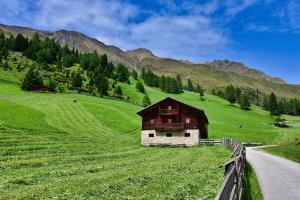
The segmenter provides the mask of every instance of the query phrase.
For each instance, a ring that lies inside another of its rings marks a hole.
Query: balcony
[[[153,124],[154,129],[157,130],[162,131],[177,130],[184,130],[184,124],[182,123],[164,123],[162,124]]]
[[[160,115],[178,115],[178,109],[160,109],[159,112]]]

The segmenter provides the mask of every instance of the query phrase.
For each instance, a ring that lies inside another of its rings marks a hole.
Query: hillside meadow
[[[0,199],[47,199],[51,198],[62,199],[193,199],[203,196],[213,199],[223,180],[223,169],[219,167],[229,159],[230,153],[227,149],[220,147],[170,148],[147,148],[141,147],[139,134],[140,120],[135,113],[141,108],[119,100],[107,99],[75,94],[45,94],[25,92],[21,91],[18,85],[1,81],[0,86],[0,164],[1,171],[0,180]],[[77,102],[72,102],[75,97]]]
[[[45,93],[25,92],[19,89],[19,81],[22,76],[20,72],[9,72],[0,70],[0,167],[1,171],[0,180],[0,199],[46,199],[50,198],[63,199],[195,199],[204,196],[210,199],[214,198],[223,181],[223,170],[222,165],[230,159],[231,152],[223,147],[163,148],[147,148],[140,146],[140,130],[141,120],[135,113],[142,108],[132,103],[113,98],[102,98],[69,92],[63,93]],[[274,118],[260,108],[253,106],[251,111],[243,111],[237,106],[230,106],[228,102],[218,97],[206,94],[206,101],[200,101],[198,94],[186,91],[182,94],[166,94],[155,88],[145,87],[152,103],[169,96],[189,104],[205,110],[209,120],[209,138],[232,137],[244,142],[259,142],[265,144],[279,144],[279,148],[284,151],[289,142],[300,136],[300,122],[299,117],[285,116],[292,127],[285,129],[277,128],[272,125]],[[135,91],[135,80],[131,79],[131,84],[117,83],[122,87],[123,91],[134,103],[141,102],[144,95]],[[300,152],[299,146],[292,145],[293,151]]]

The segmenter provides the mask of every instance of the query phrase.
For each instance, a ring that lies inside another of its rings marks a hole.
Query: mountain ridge
[[[266,93],[278,90],[277,93],[284,97],[286,93],[290,96],[300,96],[300,86],[287,84],[285,81],[280,78],[267,75],[259,70],[250,68],[243,63],[226,60],[216,60],[203,63],[195,63],[185,60],[178,60],[170,58],[162,58],[155,55],[149,50],[144,48],[139,48],[134,50],[124,51],[118,47],[112,45],[108,45],[96,39],[76,31],[71,31],[63,29],[51,32],[25,27],[0,24],[0,30],[6,34],[16,35],[20,33],[28,37],[32,37],[33,34],[37,32],[42,38],[54,38],[59,44],[68,44],[68,46],[76,48],[81,52],[91,52],[96,51],[100,54],[106,54],[111,61],[116,64],[121,62],[130,68],[135,69],[139,71],[143,68],[151,68],[154,72],[159,74],[174,75],[180,74],[183,78],[184,83],[189,78],[195,82],[201,84],[205,89],[222,88],[229,84],[233,84],[242,87],[257,89],[259,89]]]

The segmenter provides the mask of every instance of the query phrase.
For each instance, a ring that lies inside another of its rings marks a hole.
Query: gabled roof
[[[196,111],[200,113],[198,114],[201,114],[205,120],[207,124],[209,123],[206,115],[205,114],[204,110],[200,109],[197,108],[182,102],[177,100],[170,97],[166,97],[166,98],[159,101],[141,110],[136,113],[141,116],[142,116],[146,113],[150,111],[154,108],[159,104],[167,100],[170,100],[174,102],[185,106],[190,108],[191,109]]]

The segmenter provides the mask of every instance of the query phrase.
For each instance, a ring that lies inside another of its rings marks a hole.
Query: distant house
[[[208,120],[203,110],[196,108],[181,102],[169,97],[168,97],[136,113],[142,117],[142,124],[141,141],[142,145],[148,146],[155,145],[181,145],[192,146],[198,144],[200,138],[208,138]]]

